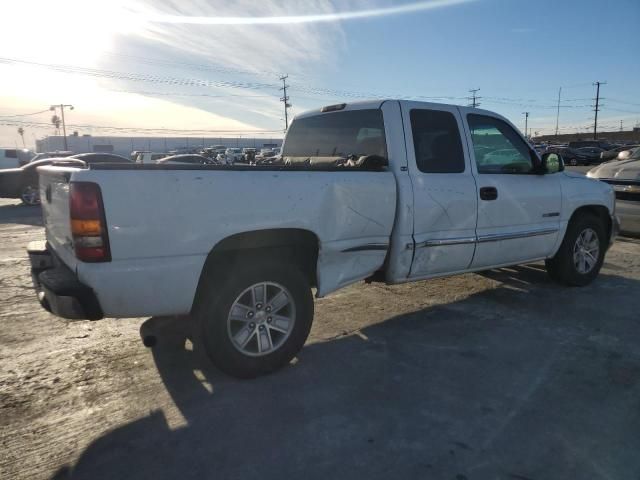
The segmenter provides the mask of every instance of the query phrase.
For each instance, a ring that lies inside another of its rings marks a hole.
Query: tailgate
[[[69,209],[69,184],[71,175],[78,168],[46,166],[38,168],[40,194],[44,223],[46,231],[46,238],[50,246],[65,264],[74,271],[77,261],[73,251]]]

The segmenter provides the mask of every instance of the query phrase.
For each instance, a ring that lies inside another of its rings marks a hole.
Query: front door
[[[521,135],[506,120],[485,114],[478,114],[476,109],[463,109],[469,143],[472,147],[473,167],[476,178],[478,203],[477,244],[471,268],[478,268],[518,263],[547,257],[552,252],[558,236],[561,207],[561,192],[558,174],[537,174],[536,170],[539,159]]]

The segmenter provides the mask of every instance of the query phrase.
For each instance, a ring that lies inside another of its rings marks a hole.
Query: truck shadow
[[[483,272],[502,284],[459,301],[398,316],[350,335],[307,345],[292,365],[275,374],[250,381],[236,381],[208,365],[191,347],[191,323],[183,318],[151,318],[141,326],[141,336],[156,336],[153,357],[165,385],[187,425],[172,429],[161,410],[102,435],[84,451],[75,466],[59,469],[54,479],[319,478],[528,478],[543,479],[590,478],[603,472],[615,479],[640,468],[637,401],[640,390],[640,361],[636,355],[629,357],[622,342],[593,342],[592,335],[618,338],[637,329],[630,315],[606,316],[607,304],[598,306],[593,294],[606,295],[619,311],[638,311],[640,300],[624,292],[639,291],[640,282],[606,274],[585,289],[563,289],[550,282],[541,267],[534,265]],[[592,454],[609,464],[586,461]],[[608,409],[603,402],[603,394],[616,406]]]

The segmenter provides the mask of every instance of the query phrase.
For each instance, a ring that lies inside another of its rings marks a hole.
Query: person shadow
[[[188,318],[156,317],[146,320],[140,330],[143,341],[150,346],[161,379],[186,423],[173,429],[160,409],[106,433],[89,445],[74,466],[63,466],[52,478],[56,480],[99,479],[252,479],[325,478],[543,479],[592,478],[597,471],[613,478],[629,478],[626,473],[640,470],[637,403],[619,400],[611,410],[603,406],[603,385],[607,396],[640,394],[640,383],[633,377],[617,384],[611,368],[624,368],[640,378],[640,359],[627,359],[624,347],[594,349],[589,334],[615,335],[584,301],[595,294],[611,294],[618,308],[639,308],[639,300],[623,293],[639,289],[640,281],[606,275],[585,289],[564,289],[550,282],[541,266],[534,265],[488,271],[481,274],[502,284],[455,302],[400,315],[352,334],[306,345],[293,363],[275,374],[248,381],[231,379],[204,361],[192,337],[193,326]],[[617,316],[616,332],[622,322],[631,327],[632,319]]]

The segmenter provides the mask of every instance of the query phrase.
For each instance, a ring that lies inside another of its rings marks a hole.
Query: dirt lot
[[[602,274],[593,285],[580,289],[561,288],[550,282],[540,264],[399,286],[357,285],[317,302],[315,326],[310,340],[293,365],[273,375],[253,381],[237,381],[220,373],[195,356],[188,338],[188,318],[121,319],[69,323],[43,312],[33,295],[24,246],[43,235],[38,210],[0,200],[0,479],[248,478],[395,478],[548,480],[640,479],[640,242],[622,238],[610,249]],[[158,345],[150,350],[142,345],[140,330],[157,335]]]

